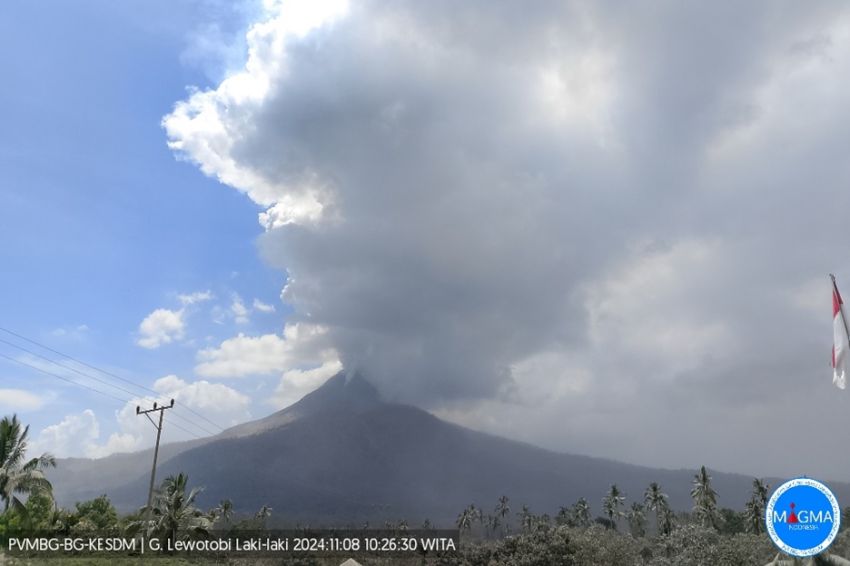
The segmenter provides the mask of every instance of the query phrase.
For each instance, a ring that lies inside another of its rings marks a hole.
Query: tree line
[[[617,485],[613,484],[601,500],[602,515],[592,518],[591,506],[583,496],[570,506],[561,506],[554,518],[548,514],[534,515],[526,504],[515,514],[520,532],[528,533],[542,525],[549,525],[585,528],[595,524],[614,530],[619,530],[622,520],[626,521],[629,533],[637,538],[648,535],[648,514],[654,515],[656,535],[668,535],[678,523],[693,523],[725,533],[746,532],[758,535],[765,531],[764,518],[770,486],[761,478],[753,478],[751,494],[742,512],[717,507],[717,493],[711,483],[711,477],[704,465],[694,477],[690,494],[693,501],[692,512],[675,514],[669,503],[669,498],[657,482],[650,483],[643,494],[642,502],[635,501],[626,509],[626,498]],[[475,530],[486,537],[506,536],[512,531],[510,499],[503,494],[498,500],[491,514],[472,503],[460,512],[455,524],[462,533],[471,533]]]
[[[262,530],[273,510],[267,506],[261,507],[253,516],[237,521],[233,520],[233,503],[225,498],[213,509],[202,510],[195,504],[202,487],[190,488],[188,476],[182,473],[165,478],[156,490],[150,507],[143,507],[137,512],[121,517],[106,495],[75,504],[73,509],[62,509],[54,501],[51,484],[45,476],[45,470],[56,466],[56,460],[49,452],[27,460],[29,427],[23,425],[15,415],[0,420],[0,501],[3,511],[0,515],[0,542],[10,536],[34,533],[50,533],[60,535],[109,534],[132,536],[139,533],[162,539],[163,544],[167,539],[207,537],[212,529]]]
[[[694,505],[689,512],[674,512],[660,484],[652,481],[644,491],[642,499],[626,507],[626,497],[615,483],[601,499],[600,514],[594,518],[591,506],[585,497],[559,509],[555,516],[534,514],[526,504],[513,510],[508,495],[499,497],[490,513],[472,504],[462,510],[455,521],[464,542],[456,554],[430,556],[423,564],[447,565],[452,564],[499,566],[515,565],[613,566],[617,565],[682,566],[695,564],[742,565],[780,564],[776,549],[765,534],[764,517],[769,487],[762,479],[754,478],[751,493],[741,512],[719,507],[710,476],[704,466],[694,475],[690,494]],[[211,509],[201,509],[196,502],[201,488],[189,486],[189,478],[182,473],[165,478],[157,488],[151,506],[121,517],[106,495],[75,504],[72,509],[62,509],[55,503],[45,471],[56,466],[56,459],[48,453],[27,459],[29,429],[14,416],[0,419],[0,544],[11,536],[37,533],[63,535],[112,534],[120,536],[143,534],[148,538],[159,538],[164,549],[169,541],[208,537],[213,532],[265,529],[272,510],[265,505],[252,515],[236,520],[232,501],[224,500]],[[845,530],[830,549],[837,554],[850,554],[850,530]],[[386,522],[383,527],[405,532],[409,524],[404,520],[394,523]],[[834,555],[818,563],[845,564]],[[424,521],[422,529],[432,528],[430,521]]]

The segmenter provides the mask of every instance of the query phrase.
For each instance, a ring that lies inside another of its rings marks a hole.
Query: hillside
[[[202,506],[213,506],[222,498],[231,498],[237,510],[248,512],[269,504],[278,518],[294,521],[337,523],[407,519],[412,523],[427,518],[436,523],[449,523],[469,502],[490,510],[500,495],[508,495],[516,509],[527,503],[535,512],[555,514],[558,508],[586,496],[595,515],[600,514],[600,500],[611,484],[616,482],[630,501],[641,496],[648,483],[658,481],[677,510],[691,508],[689,492],[694,471],[654,469],[583,456],[557,453],[463,428],[443,421],[415,407],[383,402],[369,383],[357,377],[347,382],[342,374],[290,407],[261,420],[237,426],[205,441],[168,446],[158,472],[158,478],[180,471],[188,472],[192,484],[206,487],[199,500]],[[78,460],[62,462],[53,477],[60,503],[65,504],[98,491],[78,486],[101,486],[121,509],[136,509],[146,498],[150,453],[116,456],[84,465]],[[748,495],[752,478],[740,475],[711,472],[722,505],[741,509]],[[850,485],[831,484],[841,501],[850,497]],[[132,469],[128,462],[136,458],[148,464]],[[116,470],[124,471],[124,481],[117,481]],[[133,477],[129,469],[144,471]],[[66,485],[69,472],[76,479]]]

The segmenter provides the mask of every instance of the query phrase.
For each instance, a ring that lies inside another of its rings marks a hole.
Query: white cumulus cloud
[[[183,307],[178,309],[157,308],[143,319],[138,328],[136,344],[147,349],[156,349],[163,345],[183,340],[186,334],[187,324],[187,317],[196,305],[212,300],[214,296],[210,289],[183,294],[178,294],[177,299]]]
[[[238,294],[234,294],[231,302],[230,310],[235,322],[238,324],[246,324],[250,321],[249,316],[249,310],[245,305],[242,299]]]
[[[42,407],[47,400],[42,396],[26,390],[6,388],[0,388],[0,410],[7,411],[23,411],[36,410]]]
[[[139,326],[138,331],[139,336],[136,343],[143,348],[155,349],[165,344],[180,340],[184,337],[186,325],[184,319],[184,309],[174,310],[158,308],[145,317]]]
[[[90,408],[81,413],[67,415],[59,423],[45,427],[34,440],[31,448],[35,452],[48,451],[59,457],[73,456],[77,457],[100,458],[114,453],[136,451],[152,446],[155,440],[155,429],[148,420],[136,414],[136,407],[150,408],[155,400],[150,397],[135,397],[114,413],[115,423],[103,423]],[[192,382],[185,381],[174,374],[157,379],[152,388],[160,394],[155,401],[163,405],[175,399],[175,406],[166,413],[163,431],[163,442],[170,442],[187,440],[210,435],[219,432],[210,423],[198,417],[196,413],[202,414],[221,427],[231,426],[251,419],[251,401],[249,397],[230,387],[201,380]],[[104,429],[115,428],[108,435],[104,435]],[[186,411],[187,406],[195,412]]]
[[[200,291],[187,294],[182,294],[178,295],[178,300],[184,305],[192,305],[194,304],[209,301],[215,297],[209,289],[204,291]]]
[[[86,409],[80,413],[65,416],[59,423],[44,427],[32,443],[31,450],[35,453],[48,452],[58,457],[75,457],[98,458],[120,452],[131,452],[145,447],[143,435],[124,432],[113,432],[103,441],[101,437],[101,423],[92,409]]]
[[[34,441],[32,447],[33,453],[49,452],[55,456],[62,457],[74,454],[88,456],[90,452],[95,446],[100,434],[98,420],[92,410],[86,409],[80,414],[68,415],[59,423],[45,427]]]
[[[276,311],[274,305],[266,303],[256,298],[253,301],[253,310],[264,313],[272,313]]]
[[[191,408],[208,412],[212,416],[224,416],[226,420],[222,421],[231,424],[234,419],[229,417],[236,414],[242,417],[247,414],[250,404],[250,399],[236,390],[221,384],[214,384],[204,380],[189,383],[172,374],[159,379],[154,384],[153,389],[162,394],[163,398],[173,399],[177,402],[182,403]]]
[[[236,378],[254,375],[272,374],[305,366],[313,366],[337,359],[337,354],[328,342],[327,329],[320,326],[303,323],[286,324],[282,335],[270,334],[252,337],[241,334],[222,342],[218,347],[204,349],[198,352],[195,371],[199,376],[218,378]]]

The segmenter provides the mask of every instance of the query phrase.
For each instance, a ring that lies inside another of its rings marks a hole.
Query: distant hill
[[[692,504],[689,494],[695,470],[665,470],[630,465],[610,460],[552,452],[534,446],[477,432],[441,420],[418,408],[383,402],[373,387],[359,376],[348,380],[341,373],[295,404],[268,417],[234,427],[205,440],[163,446],[157,478],[181,471],[188,472],[191,484],[206,487],[198,502],[209,507],[228,497],[238,511],[249,512],[269,504],[279,520],[329,524],[406,519],[413,525],[428,517],[435,524],[450,524],[462,508],[471,503],[491,511],[500,495],[509,495],[514,511],[525,503],[536,513],[556,513],[559,506],[571,504],[580,497],[588,498],[594,515],[601,515],[601,498],[615,482],[630,500],[640,499],[648,483],[658,481],[676,510],[689,510]],[[121,510],[137,509],[146,499],[151,454],[149,450],[141,453],[116,455],[100,460],[63,459],[51,476],[59,503],[65,505],[106,492]],[[752,477],[711,471],[721,505],[742,509],[750,490]],[[830,483],[840,501],[850,501],[850,485]],[[781,480],[767,479],[772,486]]]

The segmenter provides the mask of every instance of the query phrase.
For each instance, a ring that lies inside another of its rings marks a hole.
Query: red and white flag
[[[833,325],[834,337],[832,357],[832,364],[834,371],[833,378],[833,382],[839,389],[845,389],[846,385],[846,380],[845,361],[850,350],[850,340],[842,307],[843,303],[833,275],[832,279],[833,285]]]

